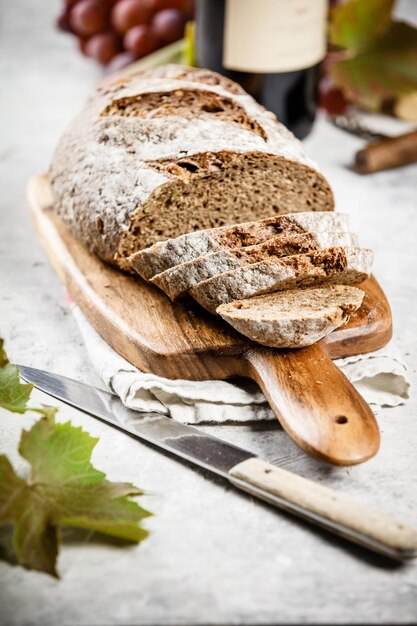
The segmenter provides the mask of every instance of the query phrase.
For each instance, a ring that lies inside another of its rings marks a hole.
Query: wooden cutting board
[[[265,348],[245,338],[224,322],[206,312],[194,303],[173,303],[157,288],[139,278],[125,274],[103,263],[71,235],[67,228],[52,211],[52,198],[49,183],[45,176],[36,176],[29,181],[28,194],[30,209],[39,238],[52,264],[72,297],[98,332],[113,349],[138,368],[172,379],[213,380],[241,376],[252,378],[259,384],[282,426],[293,440],[309,454],[338,465],[350,465],[362,462],[374,455],[379,448],[379,431],[372,411],[331,359],[375,350],[384,346],[391,339],[392,323],[389,305],[376,280],[372,277],[360,286],[367,292],[361,309],[353,315],[347,325],[333,333],[323,341],[310,347],[296,350],[282,350]]]

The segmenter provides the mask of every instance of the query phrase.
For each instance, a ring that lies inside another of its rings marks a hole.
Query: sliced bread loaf
[[[60,140],[51,163],[49,174],[55,200],[54,207],[80,239],[99,257],[124,269],[131,269],[126,257],[156,242],[188,232],[297,211],[331,211],[334,207],[333,195],[327,182],[314,163],[307,158],[302,145],[276,118],[233,82],[209,71],[176,66],[143,71],[123,80],[118,79],[97,92]]]
[[[170,268],[216,251],[241,248],[261,243],[271,238],[282,234],[314,232],[318,233],[327,231],[348,232],[349,228],[348,216],[342,213],[330,212],[310,212],[305,212],[272,217],[254,222],[240,223],[232,226],[209,229],[185,234],[173,239],[160,242],[133,255],[128,260],[131,267],[145,279],[148,280]]]
[[[369,276],[371,268],[373,256],[370,250],[363,248],[354,248],[335,247],[281,258],[275,258],[240,267],[231,271],[215,276],[199,283],[190,289],[190,293],[194,299],[209,311],[215,313],[218,306],[224,303],[282,290],[325,284],[353,284],[362,282]]]
[[[274,237],[256,245],[242,248],[223,249],[175,266],[151,278],[151,282],[155,284],[160,288],[174,301],[185,294],[195,285],[216,275],[233,270],[241,266],[249,265],[260,261],[283,257],[291,255],[305,253],[313,250],[337,246],[358,246],[357,237],[351,233],[321,232],[317,233],[287,233]]]
[[[284,291],[220,305],[217,309],[218,314],[242,334],[263,345],[280,348],[298,348],[315,343],[349,320],[349,315],[360,307],[365,293],[358,288],[342,285]]]

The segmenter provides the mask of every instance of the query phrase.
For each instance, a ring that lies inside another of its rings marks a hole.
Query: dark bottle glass
[[[236,81],[261,104],[276,114],[279,120],[289,128],[297,137],[301,139],[307,136],[313,125],[316,112],[318,97],[318,86],[320,63],[292,71],[267,72],[239,71],[225,67],[223,58],[224,46],[225,7],[227,0],[197,0],[196,11],[196,57],[198,66],[207,68],[220,73]],[[247,46],[252,46],[249,38]],[[255,7],[258,0],[253,0]],[[272,14],[271,19],[277,17]]]

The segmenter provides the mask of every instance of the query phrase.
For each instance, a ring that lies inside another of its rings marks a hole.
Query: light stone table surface
[[[408,624],[417,622],[417,562],[397,567],[250,499],[203,472],[197,471],[90,418],[67,408],[61,413],[100,438],[93,460],[112,480],[133,481],[149,493],[142,502],[157,515],[147,521],[151,537],[139,547],[121,547],[95,541],[65,542],[59,558],[61,581],[0,562],[0,623],[5,625],[78,626],[145,624]],[[16,0],[0,3],[1,19],[0,204],[0,332],[12,360],[97,383],[75,323],[66,307],[61,286],[37,242],[27,214],[24,187],[29,176],[45,171],[56,140],[101,75],[94,64],[80,56],[72,39],[54,31],[52,24],[59,1]],[[417,165],[368,177],[359,177],[348,168],[361,141],[338,131],[321,118],[307,143],[309,154],[319,162],[335,191],[338,209],[349,212],[364,245],[375,250],[375,271],[391,301],[395,324],[395,338],[408,364],[415,389],[417,355]],[[275,424],[207,427],[207,431],[254,451],[266,459],[395,514],[417,526],[417,404],[414,390],[408,405],[378,411],[383,443],[377,457],[356,468],[332,468],[306,457]],[[0,448],[23,470],[25,465],[15,452],[21,429],[33,423],[34,417],[6,414],[0,413]]]

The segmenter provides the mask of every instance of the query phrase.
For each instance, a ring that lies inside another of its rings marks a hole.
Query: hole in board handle
[[[342,415],[337,417],[336,416],[335,420],[337,424],[346,424],[348,422],[348,418],[346,416]]]

